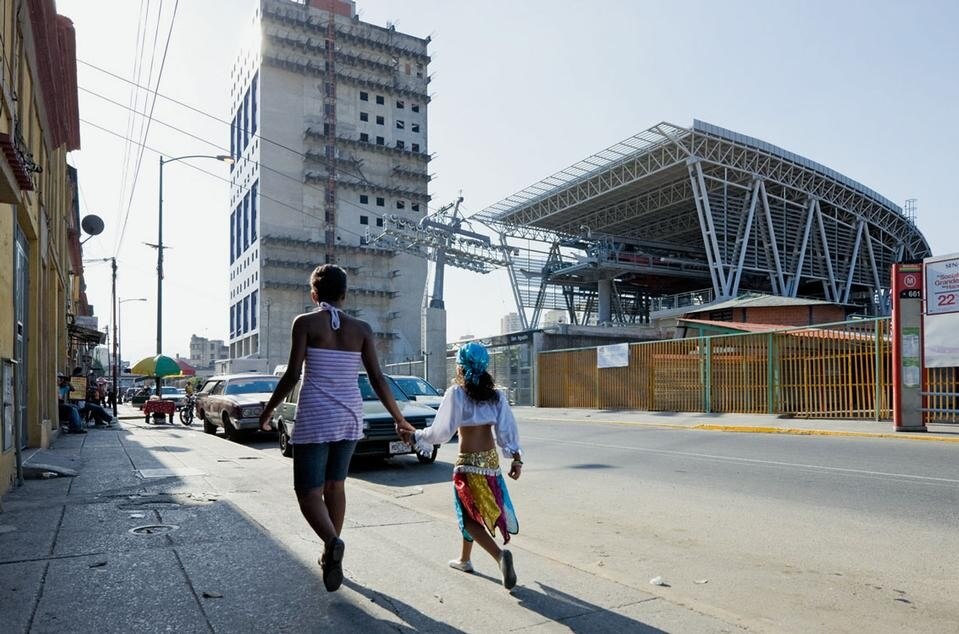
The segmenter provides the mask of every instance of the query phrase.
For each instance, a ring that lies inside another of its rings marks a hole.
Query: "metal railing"
[[[758,333],[711,336],[630,344],[628,367],[596,369],[596,348],[545,352],[538,354],[538,404],[545,407],[582,407],[604,409],[622,408],[659,411],[790,414],[801,417],[884,419],[891,417],[891,381],[889,319],[880,318]]]

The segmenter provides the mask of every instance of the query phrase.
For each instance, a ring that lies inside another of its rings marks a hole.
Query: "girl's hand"
[[[521,475],[523,463],[515,461],[511,463],[511,468],[508,474],[509,477],[515,480],[519,479]]]

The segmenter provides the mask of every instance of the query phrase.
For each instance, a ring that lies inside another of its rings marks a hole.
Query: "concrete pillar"
[[[612,285],[612,280],[608,279],[598,280],[598,324],[609,323],[612,319],[611,311],[612,309],[611,303]]]
[[[433,306],[428,306],[423,309],[422,330],[423,350],[427,364],[425,379],[443,392],[448,386],[446,371],[446,312],[444,308]]]

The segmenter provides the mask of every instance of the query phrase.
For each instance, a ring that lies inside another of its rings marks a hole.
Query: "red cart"
[[[149,400],[144,403],[143,411],[146,423],[150,424],[152,419],[157,419],[157,423],[162,422],[163,416],[167,416],[171,425],[174,423],[174,415],[176,411],[176,405],[174,402],[165,400]]]

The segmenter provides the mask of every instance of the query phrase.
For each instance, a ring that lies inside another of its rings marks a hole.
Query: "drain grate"
[[[152,525],[148,525],[140,526],[130,529],[129,532],[135,535],[155,535],[168,533],[179,529],[180,526],[168,524],[154,524]]]

